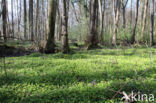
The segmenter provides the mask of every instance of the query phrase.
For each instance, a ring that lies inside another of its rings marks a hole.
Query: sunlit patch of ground
[[[134,91],[149,94],[153,93],[156,97],[156,49],[152,48],[139,48],[141,49],[133,48],[128,49],[101,49],[86,51],[79,51],[66,55],[60,53],[49,55],[42,54],[36,53],[28,56],[14,57],[6,58],[6,68],[7,78],[6,76],[3,64],[3,62],[0,62],[0,102],[9,103],[17,102],[20,103],[50,103],[61,102],[76,103],[80,102],[83,103],[92,102],[90,103],[96,102],[103,103],[107,101],[112,102],[115,100],[121,100],[122,94],[118,94],[117,91],[121,92],[125,90],[128,94],[132,91]],[[4,61],[1,57],[0,61]]]

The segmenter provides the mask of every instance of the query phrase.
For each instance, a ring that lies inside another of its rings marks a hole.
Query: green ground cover
[[[7,77],[6,77],[3,66],[2,57],[0,60],[0,102],[5,103],[68,103],[107,103],[113,103],[117,100],[121,100],[122,94],[118,94],[117,91],[121,92],[125,90],[128,94],[132,91],[144,93],[149,94],[153,93],[156,97],[156,48],[143,48],[111,49],[103,48],[105,49],[100,49],[85,51],[76,51],[66,55],[60,53],[48,55],[37,53],[32,54],[27,56],[15,57],[7,57],[5,63],[6,61],[6,67]]]

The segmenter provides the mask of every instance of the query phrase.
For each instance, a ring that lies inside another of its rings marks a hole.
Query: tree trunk
[[[12,17],[12,37],[14,37],[14,2],[15,1],[11,0],[11,5]]]
[[[38,35],[38,24],[39,12],[39,4],[40,0],[37,0],[36,15],[36,19],[35,30],[35,35],[36,33],[35,38],[38,39],[39,35],[38,37],[39,33]]]
[[[46,14],[45,10],[46,4],[45,0],[42,0],[42,13],[41,11],[42,15],[42,25],[43,23],[42,28],[42,34],[40,34],[40,39],[41,41],[44,37],[43,33],[44,35],[45,33],[45,23],[46,25],[45,20]]]
[[[31,41],[34,41],[34,37],[33,26],[33,0],[29,0],[29,30],[31,38]]]
[[[2,13],[2,18],[3,24],[2,22],[3,28],[3,35],[5,43],[7,40],[7,0],[2,0],[2,10],[3,8]]]
[[[151,18],[151,29],[150,33],[151,31],[150,36],[150,46],[153,46],[154,44],[154,32],[153,34],[154,30],[154,16],[155,8],[155,4],[154,0],[152,0],[152,5]]]
[[[123,9],[123,28],[126,28],[126,18],[125,13],[126,11],[124,6]]]
[[[86,47],[87,49],[98,46],[98,39],[97,24],[97,18],[98,20],[97,16],[98,2],[98,0],[90,0],[90,32],[87,38],[86,45]]]
[[[140,13],[141,11],[140,16],[140,25],[142,29],[142,25],[143,21],[142,23],[144,15],[144,10],[145,0],[141,0],[140,3],[141,8],[140,6]]]
[[[22,4],[21,0],[18,0],[20,4],[19,6],[18,15],[18,30],[17,37],[20,38],[21,27],[20,29],[21,18],[22,14],[21,15],[22,11]],[[18,7],[17,6],[17,8],[18,8]]]
[[[133,22],[132,24],[133,20],[133,0],[131,0],[131,6],[130,19],[130,24],[131,28],[132,26]]]
[[[55,26],[56,14],[57,4],[57,0],[50,0],[48,11],[47,27],[46,30],[47,28],[46,35],[46,40],[44,44],[43,45],[45,54],[46,53],[54,53],[55,51],[55,43],[54,39],[55,31]]]
[[[57,12],[56,15],[55,30],[56,31],[55,34],[55,39],[58,40],[58,34],[59,24],[60,18],[59,9],[59,5],[58,8],[56,12]],[[58,0],[58,4],[59,4],[59,0]]]
[[[62,38],[61,36],[62,40],[62,52],[64,53],[68,53],[69,51],[68,38],[68,16],[69,4],[69,0],[63,0],[62,5],[63,5],[62,18],[62,36],[61,34]]]
[[[0,41],[2,39],[2,35],[1,28],[0,29]],[[0,19],[1,17],[1,11],[0,13]]]
[[[136,3],[136,8],[135,21],[132,31],[131,43],[134,44],[135,42],[136,30],[137,23],[138,21],[138,17],[139,5],[139,0],[137,0]]]
[[[126,26],[126,7],[129,0],[126,0],[124,4],[124,0],[122,0],[122,7],[123,19],[123,27],[125,30]]]
[[[62,16],[61,16],[59,8],[58,7],[57,13],[57,17],[56,21],[57,19],[56,23],[57,27],[56,25],[56,37],[58,41],[61,41],[61,37],[62,29]],[[59,3],[59,2],[58,1],[58,3]]]
[[[104,20],[105,6],[105,0],[104,0],[103,11],[102,10],[102,5],[101,0],[98,0],[99,7],[100,17],[100,37],[101,39],[100,40],[101,44],[104,44],[104,40],[103,31],[104,24]]]
[[[118,32],[118,24],[119,24],[119,19],[120,19],[120,0],[118,0],[116,5],[117,11],[116,14],[115,14],[116,16],[115,17],[114,25],[116,26],[114,27],[114,34],[112,39],[112,44],[113,46],[116,46],[117,43],[117,32]],[[114,1],[115,2],[115,1]],[[115,6],[115,5],[114,6]],[[115,7],[114,8],[115,8]]]
[[[149,0],[146,0],[145,6],[144,9],[144,18],[143,22],[142,33],[141,37],[143,40],[144,41],[145,30],[146,26],[146,22],[148,9]]]
[[[0,29],[0,41],[2,38],[2,34]]]
[[[27,5],[26,0],[24,0],[24,40],[27,40],[27,7],[26,9]]]

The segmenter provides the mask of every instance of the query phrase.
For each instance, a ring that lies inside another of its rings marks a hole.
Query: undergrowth
[[[117,92],[124,92],[131,93],[131,91],[139,92],[148,94],[152,94],[156,95],[156,81],[156,49],[154,48],[146,49],[148,48],[131,48],[123,49],[125,48],[112,49],[108,49],[100,49],[85,51],[76,51],[67,55],[60,53],[48,55],[37,53],[32,54],[27,56],[15,57],[10,57],[6,58],[6,65],[7,77],[6,77],[3,66],[3,62],[0,62],[0,102],[5,103],[68,103],[97,103],[113,103],[116,101],[121,101],[122,94],[118,94]],[[0,61],[4,61],[1,57]]]

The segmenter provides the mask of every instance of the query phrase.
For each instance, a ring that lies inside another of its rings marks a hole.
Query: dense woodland
[[[101,45],[110,45],[114,46],[122,44],[132,44],[139,43],[144,44],[146,43],[153,47],[155,41],[154,37],[155,30],[154,32],[155,6],[155,0],[61,0],[40,0],[42,1],[34,0],[1,0],[0,3],[1,3],[0,16],[2,21],[0,25],[1,26],[0,33],[1,38],[6,42],[8,38],[9,39],[31,41],[39,45],[40,48],[44,49],[44,53],[50,53],[55,51],[56,42],[60,42],[62,46],[62,52],[68,53],[70,49],[69,46],[69,42],[79,43],[78,42],[84,43],[86,48],[88,49],[91,47],[96,47],[100,44]]]
[[[156,25],[155,16],[156,0],[0,0],[0,103],[148,103],[156,102],[154,95],[156,96]],[[138,96],[142,100],[132,100],[132,92],[138,92],[137,98]],[[125,93],[129,94],[127,98],[122,98]],[[143,95],[140,94],[151,94],[149,95]]]

